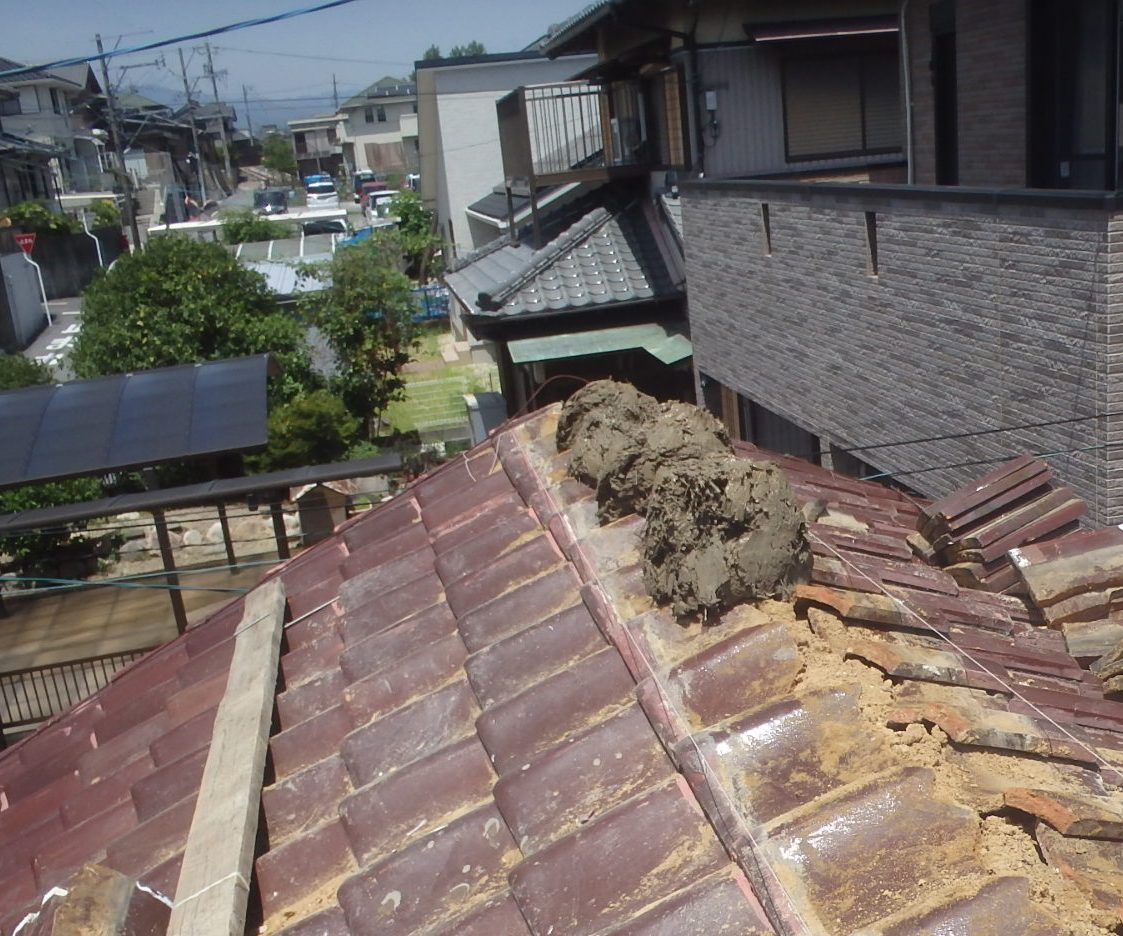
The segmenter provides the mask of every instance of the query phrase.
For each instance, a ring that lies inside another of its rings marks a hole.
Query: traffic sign
[[[15,237],[16,242],[25,254],[30,255],[34,247],[36,240],[36,233],[17,233]]]

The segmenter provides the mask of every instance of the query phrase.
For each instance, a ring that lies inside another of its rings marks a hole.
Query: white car
[[[306,204],[310,207],[338,207],[340,203],[338,193],[333,182],[329,181],[315,181],[306,184]]]

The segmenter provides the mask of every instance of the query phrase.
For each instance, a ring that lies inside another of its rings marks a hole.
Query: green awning
[[[640,324],[511,341],[507,347],[513,363],[522,364],[611,353],[642,348],[664,364],[670,365],[692,356],[692,346],[689,339],[658,324]]]

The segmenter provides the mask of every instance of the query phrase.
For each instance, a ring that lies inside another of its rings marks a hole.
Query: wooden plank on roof
[[[217,710],[210,747],[181,868],[168,936],[244,936],[249,886],[251,877],[262,784],[276,687],[285,605],[284,584],[275,578],[247,594],[242,620],[239,624],[225,692]]]

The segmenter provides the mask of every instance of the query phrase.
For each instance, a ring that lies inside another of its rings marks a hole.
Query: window
[[[413,114],[417,114],[418,112],[418,106],[416,102],[416,101],[412,103],[411,108]]]
[[[295,133],[293,136],[295,151],[298,154],[307,154],[307,149],[306,138],[304,133]]]
[[[20,99],[17,95],[9,98],[5,97],[0,97],[0,117],[7,116],[16,116],[22,113],[21,108]]]
[[[374,117],[373,108],[369,107],[364,109],[364,122],[369,124],[374,122]]]
[[[66,109],[66,103],[65,94],[57,89],[51,87],[50,94],[52,109],[56,114],[64,114]]]
[[[329,146],[334,146],[338,141],[338,136],[335,128],[327,128],[327,139]]]
[[[784,61],[782,72],[786,154],[789,161],[795,161],[896,152],[902,148],[902,135],[897,57],[893,52],[875,52],[869,54],[838,57],[794,58]]]
[[[387,116],[385,107],[379,106],[377,109],[377,122],[382,123],[387,122]]]

